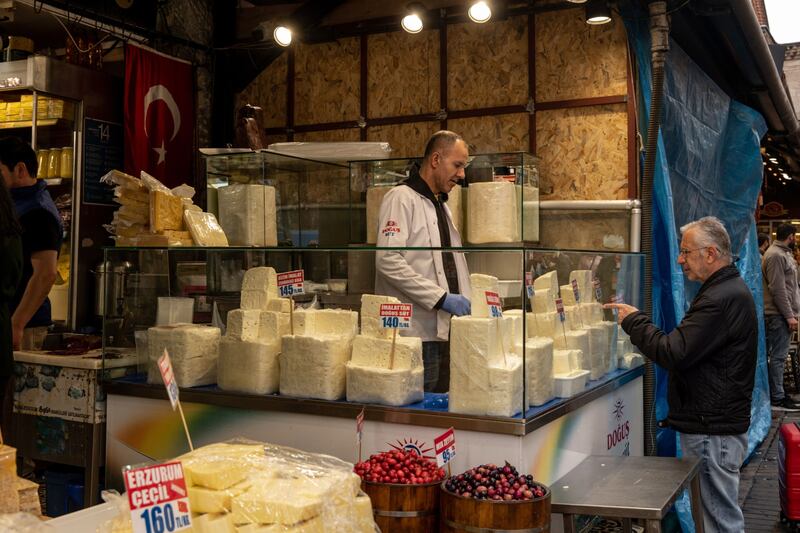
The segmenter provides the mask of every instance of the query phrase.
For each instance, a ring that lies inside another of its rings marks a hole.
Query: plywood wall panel
[[[262,107],[262,121],[261,126],[264,128],[285,126],[287,121],[286,111],[287,95],[287,82],[288,54],[285,52],[277,58],[252,81],[236,98],[236,109],[246,104],[256,105]]]
[[[462,136],[470,147],[470,152],[474,154],[482,154],[496,152],[527,151],[529,146],[529,115],[525,113],[448,120],[448,128]]]
[[[391,158],[419,157],[423,155],[426,141],[434,133],[440,129],[440,122],[419,122],[405,124],[381,126],[368,128],[367,137],[369,141],[377,141],[388,142],[392,149]]]
[[[299,44],[296,50],[295,61],[295,124],[299,125],[338,122],[356,120],[360,114],[360,40],[354,37],[327,43],[308,45]]]
[[[448,72],[448,95],[447,110],[460,110],[524,104],[528,101],[528,55],[527,16],[518,16],[506,20],[481,24],[467,23],[448,26],[447,64]]]
[[[624,199],[628,198],[627,183],[627,116],[625,104],[551,110],[537,112],[536,121],[537,154],[540,158],[540,178],[542,199],[552,200],[561,199]]]
[[[541,102],[626,94],[627,48],[625,31],[620,17],[614,17],[609,24],[592,26],[584,22],[584,8],[538,13],[535,20],[535,35],[536,101]]]
[[[440,74],[439,35],[438,31],[425,31],[415,35],[404,32],[383,33],[368,36],[367,68],[368,78],[367,101],[368,116],[372,118],[435,113],[442,107],[440,103]]]
[[[360,141],[360,130],[356,128],[349,128],[347,129],[342,129],[322,131],[298,133],[294,133],[294,141],[299,142],[341,142]]]

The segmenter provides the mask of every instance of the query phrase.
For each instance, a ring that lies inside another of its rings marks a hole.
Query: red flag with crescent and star
[[[169,187],[192,182],[192,167],[194,144],[194,111],[193,66],[189,63],[140,46],[126,44],[125,51],[124,127],[125,131],[125,172],[135,176],[142,170],[156,177]]]

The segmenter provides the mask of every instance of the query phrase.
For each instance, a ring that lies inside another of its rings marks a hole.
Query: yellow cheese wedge
[[[188,491],[191,509],[195,512],[200,513],[226,513],[230,512],[232,498],[250,488],[250,483],[245,481],[227,489],[219,490],[214,490],[199,486],[189,486]]]
[[[237,533],[230,514],[204,514],[192,519],[192,531],[196,533]]]
[[[184,473],[191,485],[195,485],[215,490],[221,490],[229,488],[239,483],[245,479],[248,473],[248,466],[243,462],[239,463],[235,463],[231,461],[222,461],[211,457],[207,459],[199,458],[183,461]]]
[[[292,525],[312,519],[320,514],[323,506],[320,498],[307,495],[300,492],[302,486],[308,484],[308,480],[297,480],[275,479],[261,483],[244,493],[233,498],[232,503],[232,511],[234,523],[238,525],[250,523],[261,524],[269,524],[276,523],[286,525]]]
[[[158,232],[165,230],[184,230],[183,217],[183,205],[181,198],[158,190],[150,191],[150,200],[149,207],[151,231]]]

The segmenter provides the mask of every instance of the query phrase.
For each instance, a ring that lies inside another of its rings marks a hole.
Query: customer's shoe
[[[787,411],[800,411],[800,403],[796,402],[787,396],[784,399],[777,402],[772,402],[772,408]]]

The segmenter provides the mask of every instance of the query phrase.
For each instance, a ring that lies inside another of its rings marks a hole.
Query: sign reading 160
[[[172,503],[165,503],[164,506],[155,506],[144,510],[140,516],[144,521],[147,533],[158,533],[171,532],[188,524],[188,515],[182,516],[175,518]]]

